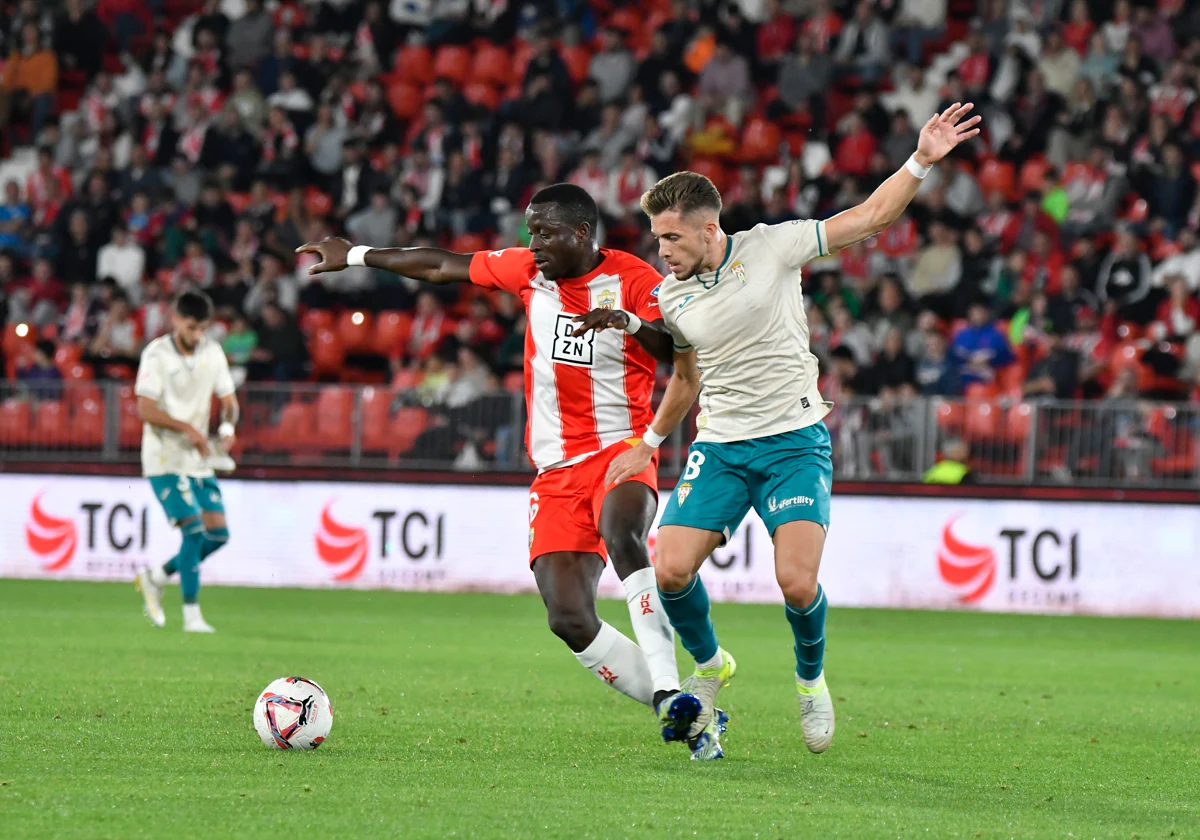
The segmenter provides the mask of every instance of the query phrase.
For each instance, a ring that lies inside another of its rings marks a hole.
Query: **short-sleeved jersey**
[[[540,472],[576,463],[623,439],[641,435],[653,418],[652,397],[656,364],[652,357],[625,332],[614,329],[573,338],[574,318],[595,308],[623,309],[647,320],[660,319],[656,296],[660,279],[654,268],[631,254],[602,248],[599,267],[582,277],[553,282],[542,277],[528,248],[510,248],[505,250],[476,252],[470,266],[470,280],[481,287],[506,291],[520,296],[528,315],[524,360],[525,389],[528,419],[526,438],[529,455]]]
[[[661,283],[659,300],[662,316],[679,350],[695,348],[701,373],[700,414],[697,421],[697,441],[724,442],[753,439],[792,431],[818,423],[831,409],[818,393],[818,361],[809,349],[809,335],[801,287],[801,266],[812,259],[829,254],[824,222],[806,220],[773,225],[760,224],[748,231],[728,236],[725,257],[718,270],[681,281],[668,274]]]
[[[220,346],[208,338],[202,339],[191,356],[179,352],[171,333],[150,342],[142,352],[135,387],[136,396],[154,398],[158,407],[175,419],[188,423],[203,432],[208,431],[213,396],[223,397],[233,393],[235,388],[226,357]],[[205,459],[183,434],[144,423],[141,451],[143,474],[149,476],[173,474],[202,478],[214,475]]]

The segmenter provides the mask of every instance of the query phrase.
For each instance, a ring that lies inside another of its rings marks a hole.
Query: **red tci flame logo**
[[[364,569],[368,555],[368,541],[365,529],[342,525],[333,518],[330,511],[333,501],[329,501],[322,510],[319,528],[315,535],[315,542],[317,554],[322,561],[338,569],[333,578],[338,581],[349,581],[358,577]]]
[[[74,555],[77,545],[77,530],[74,522],[67,519],[60,519],[45,512],[41,505],[41,493],[32,502],[25,530],[28,548],[43,562],[43,570],[49,572],[59,571],[68,565]]]
[[[956,519],[951,519],[944,527],[938,553],[938,563],[940,575],[945,582],[957,591],[959,602],[974,603],[982,599],[993,585],[996,573],[996,557],[992,547],[971,545],[962,541],[951,532]]]

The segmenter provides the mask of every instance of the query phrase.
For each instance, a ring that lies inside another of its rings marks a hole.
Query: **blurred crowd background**
[[[214,329],[242,381],[367,383],[416,398],[388,401],[387,424],[410,404],[447,411],[503,399],[518,388],[525,319],[518,300],[469,288],[432,288],[364,268],[313,278],[294,247],[333,234],[375,246],[434,245],[464,252],[526,243],[522,209],[533,190],[564,179],[588,188],[602,207],[604,241],[658,263],[637,199],[657,178],[686,167],[711,176],[725,196],[724,230],[830,215],[859,202],[908,158],[924,121],[953,102],[972,101],[984,118],[984,133],[934,169],[908,213],[880,237],[808,266],[804,279],[814,350],[821,359],[824,392],[836,402],[872,401],[849,438],[888,427],[895,412],[924,396],[981,400],[1000,415],[1039,400],[1195,402],[1200,374],[1200,190],[1200,5],[1174,0],[1136,4],[1121,0],[744,0],[733,2],[574,0],[97,0],[2,2],[0,290],[5,378],[37,397],[62,380],[128,382],[143,344],[168,329],[169,297],[184,288],[204,288],[218,306]],[[1191,471],[1197,450],[1189,419],[1166,446]],[[1065,441],[1053,469],[1073,472],[1082,453]],[[940,420],[951,439],[970,423],[970,407]],[[463,435],[448,435],[448,452],[461,451]]]

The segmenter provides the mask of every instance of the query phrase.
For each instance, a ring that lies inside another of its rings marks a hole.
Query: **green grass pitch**
[[[0,590],[0,838],[261,838],[301,831],[309,838],[932,837],[1200,837],[1200,623],[831,609],[826,670],[837,701],[838,732],[829,753],[808,755],[799,738],[789,630],[780,608],[715,604],[714,617],[723,644],[738,656],[740,674],[720,700],[732,716],[723,762],[690,763],[682,746],[661,744],[650,714],[586,674],[547,629],[536,597],[210,588],[204,592],[205,615],[220,631],[213,637],[186,636],[179,630],[177,593],[169,596],[167,630],[147,626],[133,586],[5,581]],[[251,703],[268,681],[294,672],[320,681],[333,698],[337,718],[329,741],[316,752],[284,753],[262,747],[251,726]],[[623,604],[605,601],[601,613],[620,628],[629,627]]]

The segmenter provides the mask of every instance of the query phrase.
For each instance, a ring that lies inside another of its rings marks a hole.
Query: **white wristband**
[[[628,319],[628,323],[625,327],[623,331],[632,336],[637,333],[642,327],[642,321],[636,314],[625,312]]]
[[[642,437],[642,442],[653,449],[657,449],[666,440],[666,436],[656,433],[652,427],[648,427]]]
[[[347,255],[347,266],[365,266],[365,254],[373,249],[371,247],[359,245],[351,248]]]
[[[221,423],[218,428],[218,438],[224,438],[235,436],[235,429],[234,424],[226,421]]]
[[[909,173],[919,180],[923,180],[931,172],[932,167],[923,166],[916,161],[914,153],[905,163],[905,167]]]

